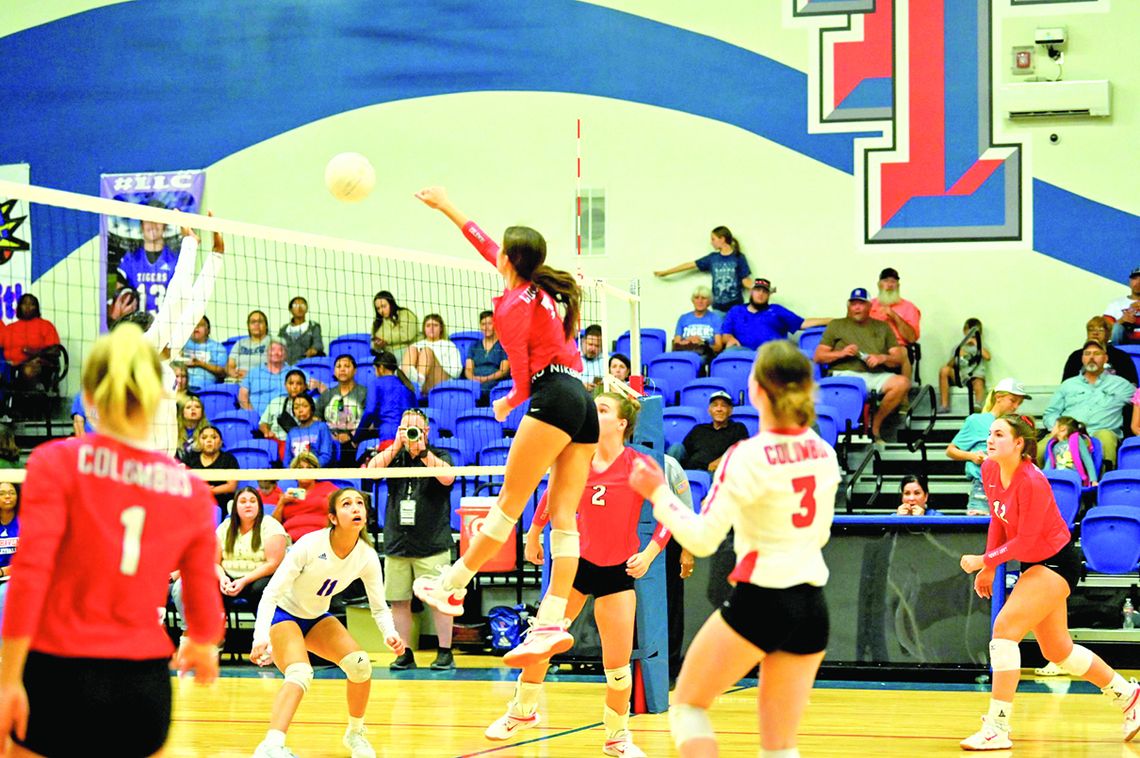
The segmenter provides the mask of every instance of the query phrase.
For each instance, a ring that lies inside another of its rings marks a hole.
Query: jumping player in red
[[[1050,485],[1034,462],[1036,454],[1035,428],[1021,416],[1005,415],[992,422],[987,443],[987,458],[982,465],[982,482],[991,512],[985,555],[962,555],[961,568],[968,573],[978,572],[973,585],[978,596],[991,598],[996,566],[1010,560],[1021,561],[1021,576],[995,620],[989,648],[993,682],[989,713],[982,717],[982,729],[959,743],[964,750],[1000,750],[1012,748],[1010,718],[1021,669],[1019,643],[1031,629],[1045,658],[1067,673],[1097,685],[1124,713],[1123,739],[1130,742],[1140,730],[1140,690],[1135,681],[1128,682],[1091,651],[1074,643],[1068,630],[1067,598],[1079,580],[1081,561],[1066,523],[1058,509]]]
[[[546,242],[536,230],[514,225],[505,231],[501,248],[451,203],[443,187],[429,187],[415,194],[419,200],[445,214],[503,277],[505,289],[494,301],[494,324],[509,361],[514,389],[493,404],[494,415],[501,423],[511,410],[530,398],[530,406],[514,438],[498,500],[462,558],[436,575],[421,576],[414,581],[413,592],[425,603],[449,615],[461,615],[466,584],[511,534],[527,501],[549,468],[549,507],[552,523],[551,540],[552,573],[549,587],[525,640],[503,658],[505,665],[521,668],[543,662],[574,644],[567,630],[566,610],[580,551],[575,514],[598,440],[597,410],[580,379],[582,359],[572,338],[577,329],[581,293],[573,275],[545,266]],[[559,303],[566,311],[560,316]]]
[[[601,638],[603,663],[607,686],[603,716],[605,734],[604,755],[633,757],[646,755],[633,742],[628,727],[632,672],[629,664],[633,646],[636,603],[634,581],[642,577],[669,539],[668,531],[660,528],[642,551],[636,530],[644,498],[631,490],[628,483],[633,461],[646,457],[623,444],[633,436],[640,404],[617,393],[604,393],[596,399],[600,429],[599,443],[579,505],[578,518],[582,553],[569,599],[567,615],[573,621],[590,595],[595,597],[594,614]],[[524,669],[506,713],[485,730],[488,739],[503,740],[538,723],[537,700],[547,668],[546,661]],[[543,562],[542,532],[548,521],[545,494],[536,513],[526,539],[526,559],[540,566]]]
[[[675,498],[654,461],[637,461],[630,482],[634,489],[654,502],[654,514],[694,556],[711,555],[732,526],[737,563],[730,577],[736,583],[728,600],[708,620],[691,643],[678,679],[669,714],[674,741],[682,758],[717,756],[717,745],[707,711],[716,697],[759,664],[762,672],[758,691],[762,758],[798,758],[797,730],[828,641],[828,615],[822,589],[829,575],[821,550],[829,537],[840,474],[834,450],[808,427],[814,416],[812,366],[792,343],[783,340],[766,343],[759,350],[749,381],[749,397],[761,416],[759,434],[736,444],[723,456],[700,516]]]
[[[15,740],[10,756],[82,755],[103,744],[117,756],[150,756],[161,750],[169,729],[171,710],[169,663],[173,648],[162,623],[171,571],[180,569],[184,585],[189,641],[178,650],[178,669],[196,671],[198,684],[208,684],[218,675],[217,644],[223,633],[222,609],[215,571],[217,548],[213,519],[216,504],[207,485],[166,455],[145,448],[163,391],[158,356],[137,326],[125,323],[95,342],[84,366],[82,381],[84,404],[97,413],[96,433],[42,445],[28,458],[21,531],[3,627],[3,660],[0,669],[0,730]]]

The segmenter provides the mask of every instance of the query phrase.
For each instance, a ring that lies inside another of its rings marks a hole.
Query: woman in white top
[[[733,527],[736,567],[730,578],[736,583],[728,601],[706,622],[690,646],[672,700],[669,723],[681,758],[717,755],[716,741],[707,712],[714,699],[759,663],[762,669],[759,697],[762,756],[797,758],[796,732],[828,640],[828,616],[822,590],[829,573],[821,552],[829,537],[840,476],[834,450],[808,427],[814,419],[812,365],[789,341],[769,342],[760,348],[749,381],[749,398],[760,414],[760,433],[729,448],[718,468],[700,516],[675,498],[656,463],[638,463],[630,477],[631,486],[654,503],[654,516],[695,556],[709,556]]]
[[[397,633],[385,596],[380,560],[366,532],[367,508],[363,494],[354,488],[341,488],[329,496],[328,527],[305,535],[296,542],[266,588],[258,608],[250,660],[263,667],[272,661],[286,678],[276,697],[267,734],[254,753],[254,758],[288,758],[294,754],[285,747],[285,733],[313,678],[309,652],[336,663],[346,673],[349,722],[342,744],[357,758],[375,758],[376,754],[366,739],[363,720],[370,693],[372,666],[369,656],[329,611],[330,599],[358,578],[363,581],[374,619],[390,649],[400,655],[406,646]]]
[[[443,381],[459,376],[463,369],[463,357],[455,343],[448,339],[445,325],[441,316],[434,313],[426,316],[422,323],[424,338],[410,345],[404,355],[402,365],[403,370],[415,382],[420,385],[421,392],[426,395],[431,388]]]
[[[254,606],[258,604],[266,587],[285,555],[288,538],[283,526],[273,518],[266,518],[262,499],[256,488],[247,486],[237,491],[233,499],[229,517],[217,527],[218,557],[216,569],[220,590],[227,608],[234,599],[244,599]],[[177,578],[172,587],[171,594],[179,615],[179,624],[185,632],[181,580]]]

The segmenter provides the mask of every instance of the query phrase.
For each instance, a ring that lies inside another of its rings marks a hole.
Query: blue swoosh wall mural
[[[853,140],[865,134],[808,135],[806,74],[776,61],[713,38],[621,12],[571,0],[502,0],[496,3],[423,3],[400,0],[313,3],[309,0],[239,3],[216,0],[138,0],[78,14],[0,38],[5,81],[5,112],[17,116],[5,122],[3,160],[31,162],[36,184],[95,194],[99,172],[149,170],[159,166],[208,166],[231,154],[305,124],[360,107],[418,97],[472,91],[553,91],[606,97],[673,109],[734,125],[842,171],[853,172]],[[1140,241],[1140,218],[1093,203],[1076,203],[1062,190],[1038,199],[1036,216],[1081,213],[1080,229],[1111,232]],[[1047,253],[1116,279],[1132,265],[1111,255],[1085,259],[1091,241],[1052,234]],[[61,259],[67,249],[41,250],[32,261],[36,279]],[[49,230],[33,228],[33,238],[48,239]]]

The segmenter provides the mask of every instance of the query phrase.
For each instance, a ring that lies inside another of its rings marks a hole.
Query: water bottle
[[[1134,611],[1131,599],[1126,597],[1123,608],[1123,629],[1134,629],[1134,619],[1133,615]]]

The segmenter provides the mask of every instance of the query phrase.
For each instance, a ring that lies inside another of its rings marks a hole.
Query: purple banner
[[[102,328],[135,314],[155,313],[162,304],[169,281],[173,274],[181,241],[179,229],[163,224],[105,215],[101,219],[102,258],[101,299],[107,306],[102,311]],[[101,175],[101,196],[110,199],[197,214],[200,209],[206,174],[200,170],[119,174]]]

